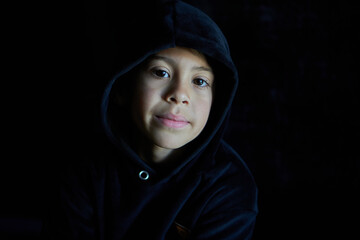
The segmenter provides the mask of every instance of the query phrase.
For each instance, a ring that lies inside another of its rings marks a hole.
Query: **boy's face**
[[[181,147],[188,143],[198,136],[205,126],[208,119],[212,103],[213,93],[214,75],[211,68],[203,55],[191,49],[177,47],[164,50],[151,57],[145,66],[141,69],[137,79],[132,109],[133,119],[140,132],[146,136],[154,146],[167,149],[176,149]]]

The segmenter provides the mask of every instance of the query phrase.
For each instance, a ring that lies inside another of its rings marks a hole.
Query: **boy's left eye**
[[[206,80],[199,78],[197,78],[193,80],[193,83],[198,86],[203,87],[209,86],[208,82]]]

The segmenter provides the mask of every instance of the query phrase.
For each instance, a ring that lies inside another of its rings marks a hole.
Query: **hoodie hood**
[[[107,85],[104,92],[101,107],[101,111],[102,123],[106,134],[115,145],[126,149],[134,158],[138,158],[136,155],[126,143],[121,135],[114,128],[111,123],[112,119],[111,108],[112,101],[111,93],[115,85],[124,80],[126,75],[143,62],[150,56],[162,50],[178,46],[195,49],[205,55],[209,63],[214,70],[216,88],[212,108],[208,122],[203,131],[197,139],[189,144],[195,144],[196,146],[192,152],[188,154],[188,160],[183,164],[192,159],[206,148],[211,142],[215,144],[220,141],[226,120],[230,112],[230,108],[235,94],[238,83],[237,71],[231,57],[227,41],[220,29],[207,15],[198,9],[188,4],[181,1],[144,1],[147,3],[142,4],[141,10],[136,8],[126,9],[127,14],[116,13],[117,6],[112,6],[111,20],[114,37],[117,47],[115,58],[119,60],[115,65],[116,74]],[[133,16],[131,13],[137,13]],[[126,20],[126,26],[123,25]]]

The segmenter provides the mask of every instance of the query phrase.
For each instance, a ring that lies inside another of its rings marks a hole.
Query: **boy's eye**
[[[197,78],[193,80],[193,83],[198,86],[202,87],[206,87],[209,86],[208,82],[206,80],[199,78]]]
[[[162,78],[169,78],[170,76],[168,72],[164,70],[159,69],[155,69],[152,71],[155,76]]]

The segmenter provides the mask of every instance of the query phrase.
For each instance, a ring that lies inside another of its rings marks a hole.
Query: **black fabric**
[[[110,7],[109,19],[112,25],[115,42],[119,43],[115,59],[120,59],[114,66],[115,75],[105,88],[101,108],[101,114],[105,137],[95,141],[87,147],[92,150],[89,156],[82,156],[84,160],[72,165],[65,171],[60,180],[60,189],[50,215],[45,224],[44,236],[49,239],[222,239],[250,239],[254,228],[257,211],[257,189],[253,178],[244,161],[222,138],[238,82],[237,72],[230,55],[229,47],[222,32],[210,18],[199,10],[181,1],[148,1],[136,12],[136,16],[117,14],[116,3]],[[192,48],[204,54],[215,71],[216,91],[213,105],[208,123],[201,135],[188,144],[188,152],[179,161],[166,166],[158,167],[143,161],[132,148],[123,129],[118,129],[112,125],[112,120],[122,112],[113,105],[112,93],[124,79],[129,80],[132,72],[148,57],[160,50],[177,46]],[[119,29],[117,23],[126,19],[129,23],[129,29]],[[134,13],[132,5],[128,11]]]

